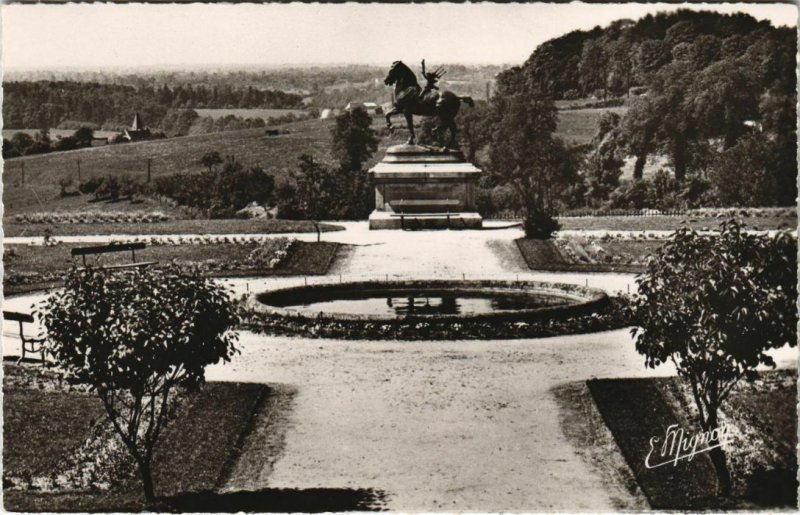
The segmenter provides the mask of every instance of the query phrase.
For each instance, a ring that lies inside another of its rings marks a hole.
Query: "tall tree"
[[[553,217],[561,188],[574,180],[576,176],[575,160],[561,140],[553,136],[557,123],[557,112],[552,100],[524,95],[498,96],[493,99],[493,120],[489,175],[495,184],[509,184],[517,191],[525,206],[525,230],[528,237],[543,239],[549,238],[559,228]]]
[[[364,109],[358,108],[339,114],[335,120],[335,125],[331,128],[333,153],[343,171],[352,172],[361,171],[364,163],[370,158],[377,149],[378,140],[374,131],[371,127],[372,119]]]

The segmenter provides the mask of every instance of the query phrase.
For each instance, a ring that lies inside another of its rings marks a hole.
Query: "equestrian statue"
[[[410,134],[408,145],[417,144],[413,124],[413,115],[428,116],[435,116],[438,120],[438,125],[434,131],[449,129],[450,137],[445,145],[445,149],[456,148],[456,126],[454,120],[459,110],[461,101],[473,107],[474,103],[471,97],[465,96],[458,96],[449,91],[438,92],[437,82],[446,73],[441,67],[430,73],[425,72],[425,61],[422,60],[422,76],[427,80],[424,88],[420,87],[414,72],[401,61],[394,61],[384,81],[385,85],[394,85],[394,98],[393,107],[386,115],[387,127],[392,130],[391,116],[402,113],[405,117]]]

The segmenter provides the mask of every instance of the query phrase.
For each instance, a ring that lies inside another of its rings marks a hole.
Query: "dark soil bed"
[[[793,453],[797,443],[796,428],[796,391],[794,385],[797,371],[765,373],[761,384],[738,386],[724,409],[737,426],[743,426],[743,421],[763,434],[766,448],[747,449],[747,452],[768,456],[782,456],[768,466],[749,471],[737,469],[729,456],[729,462],[734,481],[746,485],[731,497],[721,498],[716,495],[717,480],[715,471],[707,453],[696,455],[692,461],[681,460],[678,464],[649,469],[644,465],[652,436],[663,439],[668,426],[678,424],[690,436],[702,431],[686,411],[687,400],[677,378],[617,379],[591,380],[587,383],[598,409],[652,508],[673,510],[746,509],[769,507],[795,507],[797,500],[797,463]],[[763,461],[752,455],[746,461]]]
[[[208,383],[200,393],[189,397],[188,403],[179,416],[168,425],[154,455],[154,480],[157,496],[174,496],[193,492],[214,491],[221,486],[235,460],[243,439],[250,429],[254,412],[269,398],[271,390],[267,385],[243,383]],[[60,458],[87,439],[92,425],[106,423],[104,410],[95,395],[72,391],[59,391],[57,385],[35,377],[27,388],[20,383],[21,369],[36,368],[8,364],[3,369],[16,378],[4,390],[4,475],[15,474],[26,471],[33,475],[46,475],[53,470]],[[137,475],[135,479],[124,479],[110,490],[89,492],[47,493],[34,490],[4,490],[5,509],[16,511],[137,511],[145,508]]]
[[[180,264],[200,266],[205,275],[214,277],[292,275],[322,275],[326,273],[335,258],[340,244],[332,242],[309,242],[295,241],[288,257],[274,269],[255,268],[247,264],[246,257],[259,245],[255,243],[239,244],[226,243],[202,245],[177,245],[149,246],[137,253],[137,261],[156,261],[161,265],[174,261]],[[61,244],[53,246],[30,246],[16,245],[12,247],[14,255],[5,254],[4,294],[8,296],[57,287],[63,283],[61,278],[72,266],[81,264],[79,260],[72,260],[70,249],[86,245],[72,244]],[[102,254],[100,265],[106,266],[131,262],[130,252]]]
[[[642,265],[603,263],[572,263],[565,259],[554,242],[547,240],[521,239],[515,240],[526,263],[531,270],[546,271],[581,272],[605,272],[628,273],[640,273],[646,268]]]

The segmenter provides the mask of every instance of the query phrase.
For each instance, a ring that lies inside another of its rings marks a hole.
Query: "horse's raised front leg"
[[[387,127],[392,132],[394,128],[391,122],[391,117],[397,114],[400,114],[401,111],[398,110],[397,107],[393,107],[390,111],[387,112],[385,116]]]
[[[416,145],[416,140],[415,133],[413,125],[413,114],[406,112],[405,116],[410,135],[410,137],[407,143],[409,145]]]

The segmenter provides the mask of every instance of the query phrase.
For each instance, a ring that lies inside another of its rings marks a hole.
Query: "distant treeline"
[[[794,50],[796,46],[796,30],[788,27],[775,28],[767,21],[761,21],[742,13],[726,15],[713,12],[681,11],[648,15],[636,21],[625,19],[615,21],[605,28],[597,27],[588,31],[574,31],[541,44],[521,66],[511,68],[500,74],[499,83],[507,90],[535,90],[556,100],[584,97],[594,94],[621,96],[627,94],[631,87],[647,86],[660,69],[676,61],[691,60],[704,67],[714,63],[748,56],[754,61],[769,59],[767,74],[760,77],[766,87],[771,87],[774,80],[787,80],[794,75]]]
[[[111,129],[129,126],[136,111],[140,112],[148,125],[157,126],[171,108],[302,108],[302,96],[281,91],[258,89],[254,87],[235,87],[230,85],[212,86],[177,85],[172,87],[144,85],[140,87],[126,85],[63,81],[36,81],[32,82],[4,82],[3,116],[5,128],[52,128],[67,120],[78,120]]]

